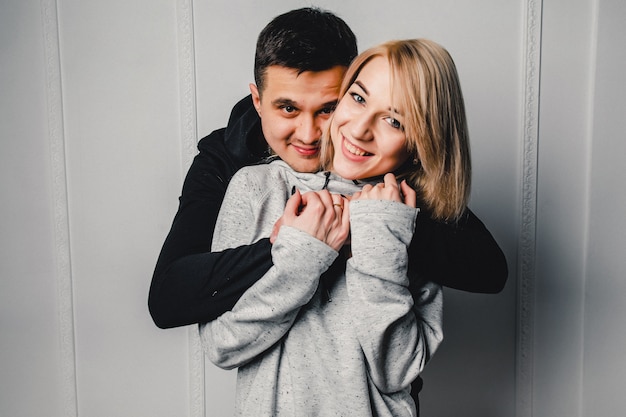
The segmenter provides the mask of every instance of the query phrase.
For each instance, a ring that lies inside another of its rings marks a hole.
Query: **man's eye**
[[[284,106],[283,109],[286,113],[292,113],[296,111],[295,107],[291,106]]]
[[[335,109],[335,106],[330,106],[325,108],[324,108],[318,113],[323,114],[324,114],[328,115],[333,113]]]

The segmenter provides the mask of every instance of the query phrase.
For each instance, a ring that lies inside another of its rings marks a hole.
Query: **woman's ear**
[[[252,98],[254,107],[259,115],[260,118],[261,116],[261,100],[260,96],[259,91],[256,85],[250,82],[249,87]]]

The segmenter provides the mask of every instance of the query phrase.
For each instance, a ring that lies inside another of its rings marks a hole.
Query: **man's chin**
[[[320,167],[319,158],[299,158],[298,160],[292,161],[286,161],[295,171],[300,172],[307,172],[311,173],[319,171]]]

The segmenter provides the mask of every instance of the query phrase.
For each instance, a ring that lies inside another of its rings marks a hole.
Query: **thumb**
[[[294,194],[288,199],[285,207],[283,216],[298,216],[299,214],[302,203],[302,196],[297,188],[296,188]]]
[[[413,208],[416,208],[417,202],[416,192],[407,184],[406,180],[403,180],[400,185],[401,190],[403,195],[404,195],[404,203],[409,206]]]
[[[276,222],[273,227],[270,237],[270,241],[273,245],[274,244],[279,232],[281,225],[282,227],[283,221],[283,216],[276,221]]]

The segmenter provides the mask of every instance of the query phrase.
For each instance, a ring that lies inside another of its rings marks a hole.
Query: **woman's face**
[[[391,102],[390,69],[387,59],[382,57],[375,57],[362,68],[355,81],[349,88],[338,104],[333,117],[330,130],[332,143],[334,148],[333,171],[346,179],[361,179],[383,175],[400,167],[409,157],[406,147],[406,138],[403,127],[403,111]]]

